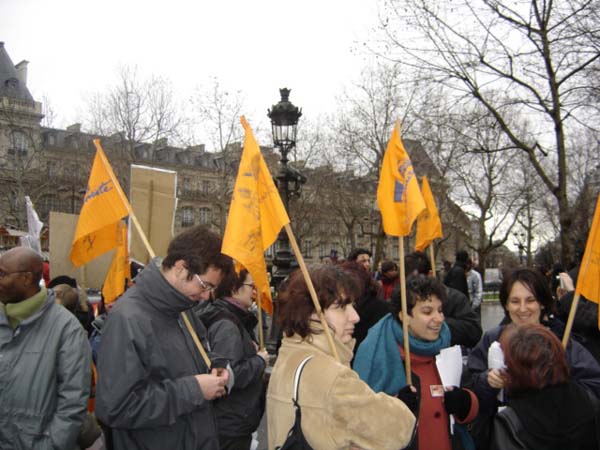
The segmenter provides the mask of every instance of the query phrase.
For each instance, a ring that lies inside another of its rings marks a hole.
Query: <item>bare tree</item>
[[[538,0],[505,1],[501,0],[481,0],[462,3],[430,0],[385,0],[380,28],[382,41],[370,43],[373,50],[420,75],[414,80],[440,83],[454,95],[454,112],[473,100],[487,109],[505,135],[511,147],[520,150],[527,155],[537,174],[557,203],[560,227],[561,259],[565,262],[572,258],[572,248],[567,238],[572,225],[568,178],[570,150],[567,137],[578,126],[591,127],[597,120],[597,110],[588,102],[595,85],[588,75],[591,70],[598,70],[599,60],[598,2],[589,0],[575,0],[567,2],[557,2]],[[526,116],[532,126],[524,131],[519,121]],[[551,159],[552,164],[543,164],[544,159]],[[506,95],[496,95],[500,90]]]
[[[196,121],[194,124],[210,142],[215,155],[213,170],[218,171],[218,177],[211,195],[218,212],[216,224],[222,233],[224,232],[233,186],[242,149],[243,131],[239,121],[244,105],[244,99],[240,91],[230,90],[223,86],[217,78],[213,78],[206,88],[198,90],[191,100]]]
[[[142,158],[136,152],[136,148],[139,143],[144,142],[152,144],[145,158],[152,160],[156,149],[163,145],[167,139],[180,140],[180,134],[179,130],[184,121],[179,112],[181,108],[175,98],[171,84],[166,78],[158,77],[142,78],[135,67],[123,66],[118,69],[118,83],[105,92],[96,93],[88,101],[88,109],[87,126],[94,133],[105,136],[119,136],[123,157],[130,161],[135,161]]]

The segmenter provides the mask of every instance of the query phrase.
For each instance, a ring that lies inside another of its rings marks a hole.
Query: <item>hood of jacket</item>
[[[254,314],[249,311],[246,311],[226,300],[219,298],[212,302],[208,302],[199,312],[199,316],[207,328],[209,328],[211,324],[226,317],[232,318],[232,320],[237,320],[246,331],[252,336],[254,329],[258,323],[258,320]]]
[[[156,258],[152,260],[136,278],[136,287],[140,292],[145,300],[152,306],[161,312],[172,317],[177,317],[181,312],[192,308],[198,304],[193,301],[176,289],[169,283],[160,269],[160,259]]]

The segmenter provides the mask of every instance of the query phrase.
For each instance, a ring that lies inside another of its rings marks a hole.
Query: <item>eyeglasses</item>
[[[256,285],[253,283],[243,283],[243,285],[248,286],[250,286],[252,289],[256,289]]]
[[[196,274],[194,274],[194,276],[199,283],[202,290],[204,291],[211,292],[215,290],[217,286],[215,286],[210,283],[206,282],[200,278],[200,276]]]
[[[0,269],[0,279],[3,279],[9,275],[15,274],[18,273],[27,273],[32,271],[25,271],[27,270],[9,272],[1,271]]]

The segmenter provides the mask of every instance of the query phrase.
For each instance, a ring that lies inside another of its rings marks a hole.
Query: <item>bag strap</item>
[[[298,397],[299,384],[302,372],[307,362],[312,359],[315,355],[309,355],[303,360],[301,362],[297,368],[295,372],[294,381],[294,388],[293,401],[295,405],[297,405]]]

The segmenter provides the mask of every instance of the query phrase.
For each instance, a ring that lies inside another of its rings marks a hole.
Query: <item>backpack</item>
[[[292,399],[295,409],[295,420],[293,426],[289,431],[285,441],[282,446],[276,448],[276,450],[313,450],[311,446],[306,441],[301,428],[301,409],[298,400],[298,391],[301,374],[307,362],[314,357],[310,355],[301,362],[296,370],[294,378],[294,394]]]

